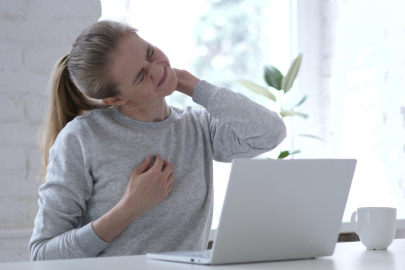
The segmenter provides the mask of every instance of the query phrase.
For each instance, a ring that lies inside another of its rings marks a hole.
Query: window
[[[359,207],[370,206],[397,207],[397,219],[405,219],[405,90],[404,78],[405,74],[405,21],[401,12],[405,7],[405,3],[398,1],[342,1],[333,1],[315,2],[312,6],[297,0],[298,8],[298,18],[299,48],[307,53],[304,58],[299,79],[300,92],[308,94],[308,100],[303,108],[311,117],[306,120],[298,119],[298,127],[302,133],[310,133],[323,137],[325,143],[301,137],[299,142],[302,153],[297,158],[356,158],[358,161],[343,219],[344,222],[350,222],[351,213]]]

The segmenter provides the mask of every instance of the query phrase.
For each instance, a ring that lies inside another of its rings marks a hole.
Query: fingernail
[[[150,156],[148,155],[145,160],[146,161],[148,161],[150,158]]]

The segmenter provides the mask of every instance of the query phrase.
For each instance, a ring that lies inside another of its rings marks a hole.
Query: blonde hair
[[[42,158],[42,163],[41,170],[38,176],[44,183],[49,159],[49,151],[61,130],[72,120],[77,116],[94,109],[98,109],[110,107],[110,105],[106,105],[99,101],[100,99],[117,96],[119,93],[116,82],[108,75],[108,69],[112,62],[112,56],[121,37],[131,32],[136,34],[138,30],[126,24],[113,21],[99,21],[86,28],[77,38],[73,44],[71,52],[57,61],[53,69],[48,85],[50,96],[47,114],[38,133],[38,142]]]

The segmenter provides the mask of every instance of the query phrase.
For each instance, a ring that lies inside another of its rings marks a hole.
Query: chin
[[[165,92],[164,96],[169,96],[173,94],[175,90],[176,89],[171,89],[173,90],[169,90]]]
[[[167,93],[173,94],[172,93],[176,90],[177,84],[177,76],[174,80],[173,77],[173,76],[169,76],[171,77],[167,79],[170,81],[165,82],[166,84]],[[170,74],[172,75],[174,73]]]

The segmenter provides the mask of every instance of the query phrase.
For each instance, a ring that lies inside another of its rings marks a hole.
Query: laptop
[[[147,258],[152,259],[210,265],[256,262],[307,259],[332,255],[339,235],[342,220],[357,161],[353,159],[305,159],[283,160],[261,159],[233,159],[231,166],[231,172],[218,227],[211,250],[189,252],[185,251],[150,253],[146,254]]]

